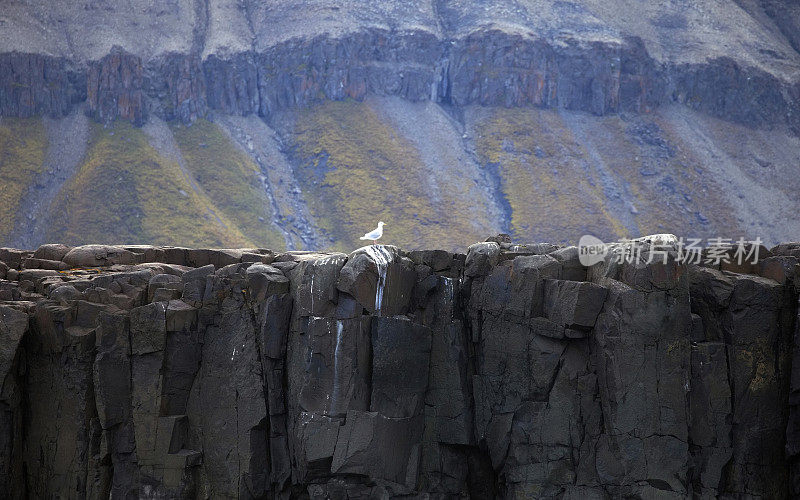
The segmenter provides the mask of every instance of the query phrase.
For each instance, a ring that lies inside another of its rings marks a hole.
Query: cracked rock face
[[[798,392],[798,262],[794,244],[781,244],[747,274],[677,262],[674,253],[648,264],[647,246],[639,261],[617,263],[610,258],[588,269],[580,265],[575,248],[550,245],[514,245],[500,240],[472,245],[467,255],[438,251],[407,252],[395,247],[366,247],[351,254],[134,247],[44,245],[35,252],[0,248],[5,275],[0,284],[0,481],[13,498],[60,496],[86,498],[349,498],[419,496],[473,498],[744,497],[789,498],[800,494]],[[64,264],[53,270],[39,268],[43,260]]]

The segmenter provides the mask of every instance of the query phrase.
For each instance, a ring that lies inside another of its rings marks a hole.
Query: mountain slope
[[[770,243],[800,233],[797,167],[800,163],[800,138],[785,130],[760,131],[705,116],[681,106],[667,107],[654,114],[598,117],[570,111],[468,107],[457,117],[448,109],[429,104],[407,105],[395,98],[373,98],[365,102],[333,102],[282,115],[272,125],[278,146],[248,151],[212,122],[200,121],[189,127],[177,125],[160,129],[179,150],[186,172],[170,157],[157,150],[140,130],[120,122],[107,129],[95,125],[86,158],[51,206],[43,230],[22,242],[8,232],[4,243],[34,245],[53,239],[71,242],[148,241],[185,246],[198,241],[214,246],[252,246],[310,248],[295,236],[313,229],[319,236],[309,241],[315,248],[347,249],[361,243],[356,239],[380,219],[387,221],[386,240],[415,249],[434,243],[447,248],[462,248],[470,241],[503,231],[520,240],[574,241],[587,232],[607,240],[663,231],[695,237],[759,237]],[[3,150],[7,168],[17,178],[3,194],[20,193],[5,206],[12,221],[30,192],[47,148],[40,121],[33,119],[16,123],[7,119],[1,124],[5,139],[17,145]],[[303,201],[305,217],[293,217],[292,193],[296,189]],[[237,120],[218,117],[225,127]],[[190,219],[199,232],[184,227]],[[280,192],[280,204],[269,198]],[[276,205],[283,215],[275,219]]]
[[[278,229],[269,224],[272,218],[269,201],[262,184],[261,172],[253,160],[235,146],[218,126],[205,120],[200,120],[190,127],[175,125],[172,129],[174,137],[189,170],[201,189],[228,220],[235,221],[236,226],[248,239],[260,246],[271,248],[284,248],[285,242]]]
[[[481,200],[471,197],[469,192],[474,182],[465,175],[447,178],[445,172],[429,171],[421,157],[419,149],[370,103],[329,102],[298,113],[288,138],[293,145],[291,157],[295,159],[297,176],[308,203],[320,226],[336,243],[335,248],[344,250],[358,244],[358,237],[379,219],[387,221],[392,238],[418,248],[428,241],[438,241],[446,248],[465,247],[470,238],[491,233],[496,227],[490,218],[491,210],[480,211]]]
[[[3,119],[0,123],[0,184],[2,188],[0,196],[0,241],[5,241],[9,239],[19,216],[18,209],[30,186],[35,182],[37,175],[41,173],[46,153],[47,143],[44,127],[40,119]]]
[[[54,200],[50,210],[50,218],[45,240],[72,243],[83,241],[111,242],[133,244],[142,241],[158,241],[171,244],[186,245],[198,242],[218,246],[229,244],[247,246],[252,244],[233,223],[219,215],[212,202],[206,195],[194,191],[176,163],[163,158],[150,146],[142,130],[120,121],[108,129],[93,124],[89,147],[84,161],[75,175]],[[194,226],[198,219],[205,222]]]
[[[538,1],[282,1],[184,0],[157,5],[141,0],[85,3],[59,2],[6,2],[0,17],[0,113],[4,144],[2,169],[7,185],[0,245],[34,246],[54,237],[74,243],[98,240],[174,244],[345,250],[361,242],[356,238],[382,218],[387,223],[386,240],[411,248],[438,246],[454,249],[500,231],[522,240],[574,241],[587,232],[608,240],[661,231],[697,237],[760,237],[771,243],[800,236],[796,173],[800,160],[800,56],[793,27],[800,26],[800,10],[773,0],[667,1],[656,4],[626,0]],[[187,231],[183,224],[196,218],[200,232]],[[74,117],[85,115],[101,126],[89,126]]]

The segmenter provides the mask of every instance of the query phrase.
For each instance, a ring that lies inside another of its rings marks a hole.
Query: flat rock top
[[[96,60],[109,53],[112,47],[117,45],[132,53],[144,56],[155,56],[170,52],[189,52],[192,46],[194,28],[198,25],[198,18],[195,14],[194,2],[190,0],[172,0],[161,2],[145,0],[93,0],[76,2],[67,0],[27,1],[12,1],[4,1],[0,13],[0,52],[14,51],[38,53],[56,56],[62,56],[79,61]]]
[[[458,0],[446,3],[441,12],[445,27],[454,36],[462,36],[480,28],[491,27],[514,33],[556,41],[575,40],[585,42],[620,42],[631,36],[641,38],[651,56],[658,61],[680,63],[702,63],[709,59],[728,57],[747,65],[757,67],[785,78],[797,78],[800,67],[800,56],[755,0],[751,2],[736,2],[732,0],[701,0],[689,3],[679,0],[652,2],[633,0],[583,0],[574,2],[558,0],[495,0],[488,2],[473,0]],[[748,12],[738,5],[743,3],[754,4]],[[796,12],[794,23],[800,22],[800,12]]]
[[[368,29],[380,29],[390,31],[422,31],[441,36],[438,17],[433,2],[416,0],[399,1],[343,0],[311,0],[300,2],[293,0],[279,0],[261,4],[253,11],[253,25],[255,33],[255,49],[260,52],[268,49],[273,45],[294,38],[309,38],[321,35],[336,37]]]
[[[784,79],[800,78],[800,55],[787,40],[800,24],[800,7],[776,6],[766,0],[716,0],[644,2],[637,0],[453,0],[445,1],[425,0],[385,1],[355,0],[277,0],[266,2],[251,0],[222,0],[153,2],[149,0],[66,1],[61,0],[5,1],[0,16],[0,52],[33,52],[66,57],[79,61],[99,59],[117,44],[132,53],[148,58],[171,52],[224,56],[248,50],[264,51],[288,40],[325,36],[338,37],[376,28],[396,32],[427,32],[442,39],[459,38],[479,30],[492,29],[562,43],[570,41],[622,43],[628,37],[641,37],[651,55],[660,62],[701,63],[713,58],[729,57],[742,64],[758,67]]]

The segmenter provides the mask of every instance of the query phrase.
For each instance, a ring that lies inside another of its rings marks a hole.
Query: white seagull
[[[372,240],[373,244],[377,244],[376,241],[382,237],[383,232],[383,228],[385,224],[383,221],[380,221],[377,228],[374,230],[365,234],[364,236],[360,237],[360,240]]]

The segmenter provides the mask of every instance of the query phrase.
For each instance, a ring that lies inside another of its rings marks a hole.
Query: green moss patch
[[[379,219],[387,223],[384,235],[385,242],[411,249],[434,245],[440,248],[462,247],[474,241],[474,228],[454,199],[459,193],[450,193],[438,204],[432,200],[420,155],[413,145],[393,128],[367,103],[348,101],[333,102],[329,101],[299,112],[293,129],[294,152],[299,182],[317,223],[336,242],[335,249],[347,251],[364,244],[357,237],[374,228]],[[468,204],[470,200],[464,199],[460,203]]]
[[[497,177],[498,195],[506,200],[510,211],[510,231],[515,239],[521,241],[543,241],[564,242],[577,240],[581,235],[589,233],[612,238],[627,236],[627,230],[607,208],[599,179],[586,163],[586,154],[556,112],[538,109],[514,108],[483,108],[476,112],[475,135],[475,148],[479,161],[491,176]]]
[[[69,244],[94,243],[132,244],[137,243],[219,247],[248,246],[252,244],[213,204],[204,194],[194,192],[178,164],[161,157],[150,145],[144,133],[126,122],[119,121],[106,129],[93,123],[90,141],[84,161],[75,175],[57,196],[51,207],[48,241],[62,241]]]
[[[199,120],[190,127],[173,125],[172,130],[186,165],[202,190],[227,219],[233,222],[241,233],[258,246],[276,249],[285,248],[285,241],[279,229],[271,222],[273,217],[270,203],[259,177],[260,169],[249,156],[238,148],[218,126],[206,120]]]
[[[33,118],[27,119],[4,118],[0,124],[0,242],[4,242],[12,232],[19,213],[20,202],[34,180],[42,171],[47,148],[46,132],[42,120]]]

